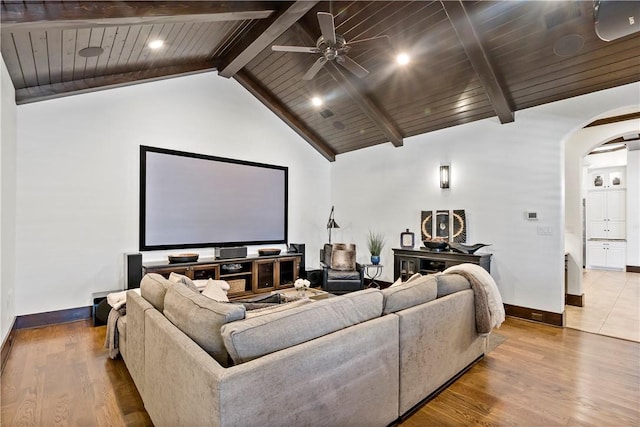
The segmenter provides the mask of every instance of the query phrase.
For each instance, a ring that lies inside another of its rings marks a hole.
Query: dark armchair
[[[359,290],[364,289],[364,269],[355,261],[356,257],[356,250],[353,244],[336,243],[334,244],[325,244],[321,254],[323,273],[323,290],[335,294],[342,294]]]

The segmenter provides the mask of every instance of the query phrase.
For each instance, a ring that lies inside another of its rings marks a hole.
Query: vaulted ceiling
[[[403,138],[490,117],[505,123],[513,121],[518,110],[640,80],[640,32],[607,42],[596,37],[592,1],[319,1],[273,2],[251,1],[216,2],[202,1],[4,1],[1,5],[1,52],[16,90],[16,102],[20,104],[142,82],[214,70],[223,78],[234,78],[330,161],[339,154],[387,142],[401,147]],[[380,48],[355,43],[348,55],[370,73],[361,79],[334,61],[328,61],[310,81],[301,79],[320,54],[273,51],[271,45],[315,46],[321,31],[317,18],[317,12],[332,12],[337,32],[349,42],[387,35],[391,46]],[[394,61],[400,51],[410,55],[410,63],[402,67]],[[151,49],[147,43],[157,39],[165,41],[161,49]],[[314,95],[323,98],[324,104],[317,108],[309,102]]]

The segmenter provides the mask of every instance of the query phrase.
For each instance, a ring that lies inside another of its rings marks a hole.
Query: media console
[[[454,265],[465,263],[470,263],[479,265],[490,273],[490,261],[492,254],[487,253],[475,254],[465,254],[448,251],[437,252],[425,249],[393,249],[394,255],[394,281],[401,277],[404,281],[416,273],[427,274],[440,272]]]
[[[292,287],[295,281],[299,276],[299,270],[302,254],[296,253],[286,253],[281,255],[267,256],[252,256],[240,258],[223,259],[205,258],[193,263],[171,263],[167,261],[142,263],[143,273],[158,273],[167,278],[173,272],[184,275],[194,280],[203,279],[227,280],[231,288],[228,293],[230,299],[242,297],[258,293],[267,292],[279,289]]]

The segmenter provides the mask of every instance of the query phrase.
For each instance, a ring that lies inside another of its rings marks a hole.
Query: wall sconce
[[[444,165],[440,166],[440,188],[443,189],[448,189],[450,186],[450,166],[448,165]]]

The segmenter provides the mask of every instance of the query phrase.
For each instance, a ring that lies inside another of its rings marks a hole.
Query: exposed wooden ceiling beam
[[[299,0],[286,9],[275,14],[270,18],[266,20],[258,22],[249,34],[244,34],[239,44],[230,52],[225,57],[218,75],[229,78],[240,70],[261,52],[265,49],[270,47],[273,42],[318,3],[318,1],[313,1]]]
[[[358,88],[342,70],[340,66],[335,66],[332,62],[328,62],[324,68],[331,76],[349,95],[362,111],[390,141],[394,146],[399,147],[403,145],[403,136],[397,127],[384,111],[369,97],[361,92]],[[312,37],[309,30],[301,23],[296,23],[296,29],[303,43],[310,46],[316,45]]]
[[[452,1],[441,0],[441,3],[479,79],[482,84],[497,115],[502,123],[514,122],[514,114],[500,83],[464,6],[462,0]]]
[[[103,25],[179,22],[187,19],[191,21],[203,20],[210,21],[227,21],[251,19],[261,19],[270,16],[275,10],[273,2],[263,2],[247,1],[237,2],[179,1],[163,2],[135,1],[113,2],[79,1],[51,2],[45,1],[36,3],[24,2],[9,2],[3,1],[1,11],[1,22],[4,28],[11,28],[17,26],[24,26],[35,27],[46,24],[49,28],[53,23],[59,26],[71,26],[80,24]]]
[[[608,124],[624,121],[636,119],[640,119],[640,112],[636,112],[617,116],[609,117],[593,121],[585,126],[585,128],[590,127]]]
[[[246,89],[293,129],[297,133],[329,161],[335,161],[335,153],[323,139],[298,118],[270,92],[260,84],[244,70],[240,70],[233,75],[233,78],[241,84]]]
[[[216,69],[216,64],[212,61],[205,61],[197,63],[192,63],[183,65],[160,67],[144,71],[140,71],[117,74],[66,82],[44,85],[16,90],[16,104],[22,104],[63,97],[78,94],[148,82],[153,81],[211,71]]]

